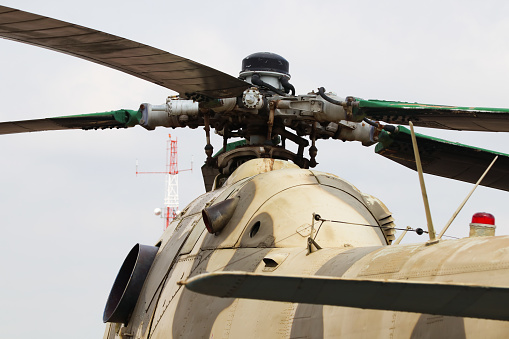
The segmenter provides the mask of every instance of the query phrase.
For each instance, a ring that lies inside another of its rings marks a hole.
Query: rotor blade
[[[471,183],[476,183],[497,154],[499,157],[480,185],[502,190],[509,191],[509,155],[502,153],[465,145],[420,134],[416,134],[423,170],[426,173]],[[398,125],[397,132],[390,134],[384,131],[379,135],[379,142],[376,146],[375,152],[416,171],[415,161],[409,129]]]
[[[414,103],[385,101],[377,100],[366,100],[358,99],[359,104],[358,108],[360,114],[365,114],[368,118],[393,124],[408,124],[409,119],[417,126],[444,129],[482,131],[488,131],[509,132],[509,109],[472,107],[464,107],[433,105]]]
[[[195,96],[196,94],[212,98],[223,98],[239,96],[250,84],[227,74],[185,58],[174,55],[159,49],[106,33],[81,26],[3,6],[0,6],[0,37],[50,49],[85,59],[108,67],[113,68],[176,91],[185,96]]]
[[[0,123],[0,135],[51,130],[76,129],[85,129],[126,128],[136,126],[139,122],[139,115],[138,111],[130,110],[119,110],[114,111],[79,115],[31,120],[16,121],[4,122]]]
[[[509,320],[509,309],[507,305],[509,301],[509,289],[502,287],[491,287],[466,284],[389,280],[372,280],[309,276],[274,276],[241,272],[216,272],[196,276],[184,282],[186,288],[192,291],[213,296],[229,298],[242,298],[299,303],[352,307],[358,308],[423,313],[437,315],[467,317],[502,320]]]

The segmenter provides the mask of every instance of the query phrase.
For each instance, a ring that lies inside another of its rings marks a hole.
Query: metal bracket
[[[347,118],[347,120],[352,121],[353,119],[353,102],[355,102],[355,98],[351,96],[347,96],[349,97],[346,97],[346,101],[343,107],[345,110]]]
[[[119,334],[120,338],[125,339],[133,338],[134,336],[134,334],[129,332],[127,327],[122,327],[119,332]]]
[[[319,246],[315,240],[310,237],[308,237],[307,242],[307,247],[308,251],[307,255],[308,255],[321,249],[322,249],[321,246]]]
[[[318,244],[312,237],[314,232],[314,228],[315,218],[316,214],[314,212],[312,215],[312,219],[310,235],[307,240],[307,245],[308,253],[305,255],[308,255],[321,249],[323,249]]]

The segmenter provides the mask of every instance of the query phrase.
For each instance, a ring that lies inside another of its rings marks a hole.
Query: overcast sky
[[[313,3],[309,1],[110,1],[4,0],[1,4],[104,31],[163,49],[237,76],[242,58],[256,51],[270,51],[284,56],[290,63],[291,82],[301,95],[321,86],[344,96],[466,106],[509,107],[507,80],[509,76],[509,3],[504,1],[322,1]],[[102,313],[110,288],[125,257],[135,243],[154,244],[162,233],[163,221],[153,215],[153,209],[162,206],[164,193],[164,175],[135,176],[135,161],[139,159],[141,171],[164,170],[167,133],[178,137],[180,168],[188,168],[193,154],[195,171],[179,175],[181,209],[204,191],[199,168],[204,160],[205,136],[203,130],[147,130],[137,127],[129,130],[109,131],[63,131],[3,136],[0,149],[0,225],[2,232],[0,243],[0,314],[3,338],[97,338],[103,335]],[[55,52],[0,39],[0,121],[7,121],[96,112],[123,108],[136,109],[143,101],[161,105],[173,92],[114,70]],[[393,213],[398,226],[426,227],[417,173],[374,154],[374,147],[366,148],[359,144],[330,141],[317,141],[319,169],[342,176],[363,191],[381,198]],[[507,196],[505,192],[479,187],[447,234],[459,237],[467,236],[470,219],[474,212],[485,211],[495,214],[498,234],[509,234]],[[469,191],[472,185],[426,175],[426,181],[435,226],[439,231]],[[508,135],[497,133],[449,132],[419,129],[424,133],[509,154]],[[408,236],[407,242],[426,241],[424,237]],[[216,151],[221,147],[221,141],[215,138]]]

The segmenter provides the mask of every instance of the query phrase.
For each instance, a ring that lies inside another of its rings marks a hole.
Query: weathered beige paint
[[[469,236],[472,237],[493,236],[495,235],[496,226],[487,225],[471,223],[470,226]]]
[[[148,276],[130,321],[126,327],[113,324],[107,326],[104,338],[129,338],[339,338],[503,338],[509,336],[509,322],[437,316],[401,312],[366,310],[352,308],[211,297],[191,292],[176,282],[204,272],[234,270],[279,275],[319,275],[352,278],[461,282],[507,286],[509,279],[509,237],[482,237],[440,242],[434,245],[423,244],[387,246],[386,237],[393,237],[393,233],[375,228],[328,222],[315,222],[315,240],[323,248],[308,255],[306,244],[310,229],[312,213],[318,213],[325,219],[375,225],[384,223],[393,225],[389,210],[375,198],[362,193],[349,183],[333,175],[314,171],[297,169],[285,162],[269,159],[260,159],[243,164],[230,178],[225,186],[198,198],[187,207],[160,239],[161,248]],[[219,234],[208,234],[201,218],[201,209],[234,196],[239,196],[239,203],[231,220]],[[259,231],[251,237],[252,226],[260,221]]]

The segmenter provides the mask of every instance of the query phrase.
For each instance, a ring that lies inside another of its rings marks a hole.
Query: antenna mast
[[[167,140],[167,147],[166,170],[167,175],[166,178],[166,193],[164,201],[165,219],[165,229],[167,229],[172,220],[176,217],[179,212],[178,209],[179,204],[178,191],[178,163],[177,142],[177,138],[174,140],[171,139],[171,134],[169,134],[169,140]]]
[[[164,214],[161,216],[165,221],[165,229],[167,229],[175,217],[180,213],[179,208],[178,185],[178,172],[179,174],[178,163],[177,138],[174,140],[171,139],[171,134],[169,134],[169,140],[167,140],[166,153],[166,170],[163,172],[144,172],[138,171],[138,160],[136,163],[136,175],[141,174],[166,174],[166,186],[164,202],[164,209],[162,212],[160,208],[158,208],[154,211],[156,215]],[[192,171],[193,162],[191,159],[191,168],[180,171]]]

